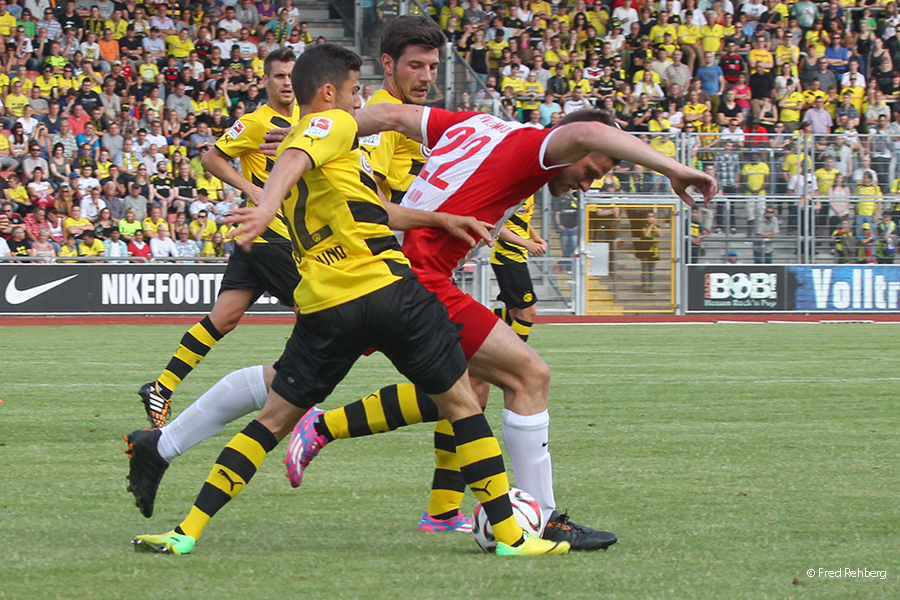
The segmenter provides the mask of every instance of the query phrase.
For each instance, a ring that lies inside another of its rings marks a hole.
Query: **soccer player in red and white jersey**
[[[368,107],[357,113],[361,136],[384,129],[396,130],[432,149],[428,161],[400,204],[409,208],[470,216],[500,226],[523,200],[547,184],[555,197],[571,189],[586,190],[620,160],[635,162],[668,176],[676,193],[691,206],[694,202],[687,190],[694,185],[707,203],[718,187],[713,177],[676,162],[614,126],[611,116],[599,110],[585,110],[567,115],[556,129],[539,130],[482,113],[465,112],[457,113],[423,107],[384,104]],[[434,228],[405,231],[402,248],[419,280],[447,306],[452,321],[460,327],[461,342],[472,376],[495,384],[504,391],[503,431],[505,445],[512,459],[517,486],[528,491],[541,504],[545,538],[570,541],[573,550],[591,550],[606,547],[616,541],[615,535],[574,524],[556,510],[548,445],[549,415],[547,407],[550,374],[546,363],[492,312],[455,286],[451,275],[475,250]],[[290,442],[287,461],[301,470],[332,439],[364,435],[346,426],[347,416],[368,410],[363,399],[363,410],[343,408],[326,413],[314,408],[298,423]]]

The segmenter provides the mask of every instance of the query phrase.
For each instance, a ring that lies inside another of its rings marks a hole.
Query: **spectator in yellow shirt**
[[[524,80],[520,77],[519,68],[517,64],[513,63],[510,66],[510,72],[509,76],[503,78],[502,80],[500,89],[504,91],[509,87],[512,88],[514,97],[524,94]]]
[[[702,48],[699,43],[700,37],[700,28],[693,21],[693,13],[689,11],[685,11],[684,21],[677,29],[678,38],[682,50],[687,60],[687,63],[692,72],[695,70],[695,63],[702,55]]]
[[[676,40],[678,35],[677,28],[674,24],[669,23],[669,13],[666,11],[659,11],[657,24],[650,29],[649,36],[654,45],[659,45],[665,41],[664,37],[665,33],[671,34],[671,39]]]
[[[78,256],[97,257],[101,257],[105,256],[105,247],[102,241],[95,238],[94,230],[86,230],[82,235],[82,240],[78,245]]]
[[[724,33],[723,27],[716,22],[717,18],[716,13],[711,10],[706,13],[707,24],[700,27],[700,34],[702,41],[702,47],[704,52],[712,52],[718,54],[723,45]]]
[[[541,99],[544,98],[545,92],[544,87],[538,79],[536,70],[531,70],[523,85],[523,94],[529,100],[523,100],[520,107],[524,112],[535,111],[540,108]]]
[[[142,228],[147,239],[152,239],[158,237],[158,231],[161,226],[167,228],[168,225],[165,219],[161,218],[161,208],[158,206],[152,206],[150,210],[150,216],[145,219],[142,223]]]
[[[171,35],[166,37],[167,51],[169,55],[174,56],[181,61],[185,60],[195,48],[193,41],[189,37],[189,30],[186,28],[182,28],[178,35]]]
[[[113,39],[119,40],[125,37],[129,21],[123,18],[122,11],[119,9],[114,9],[111,19],[110,19],[105,22],[105,28],[111,29],[112,33]]]
[[[775,61],[774,57],[767,47],[768,45],[765,36],[758,35],[755,40],[753,49],[748,53],[748,63],[752,71],[756,71],[756,66],[759,62],[764,66],[765,72],[769,72],[775,65]]]
[[[15,17],[7,11],[7,4],[6,0],[0,0],[0,36],[10,37],[13,29],[17,26],[17,21]]]
[[[785,124],[786,131],[793,132],[798,129],[800,121],[800,114],[804,105],[804,101],[803,94],[797,91],[796,84],[790,83],[787,87],[787,92],[783,98],[779,101],[780,120]]]
[[[816,19],[813,24],[813,27],[805,33],[807,61],[814,62],[819,58],[824,57],[826,49],[830,43],[830,35],[823,28],[823,23],[821,19]]]
[[[883,197],[880,187],[875,183],[870,172],[867,171],[862,174],[862,180],[860,184],[856,186],[855,194],[860,198],[856,205],[856,228],[858,236],[862,236],[862,227],[864,223],[868,223],[873,228],[876,217],[880,215],[881,211],[881,204]]]
[[[23,117],[24,107],[29,105],[29,99],[23,92],[22,82],[16,79],[11,85],[11,91],[3,100],[8,116],[16,118]]]
[[[562,47],[562,41],[559,35],[554,35],[551,39],[551,48],[545,51],[544,56],[544,63],[547,68],[551,68],[559,63],[566,65],[567,67],[571,61],[570,53]]]
[[[207,241],[211,239],[213,235],[218,229],[218,225],[213,219],[209,219],[206,210],[200,210],[197,215],[197,218],[190,223],[190,233],[194,240],[201,241]]]
[[[774,55],[775,61],[780,70],[782,65],[789,64],[791,67],[791,74],[796,78],[799,74],[798,68],[800,56],[800,50],[798,46],[794,44],[792,36],[786,35],[781,43],[776,47]]]

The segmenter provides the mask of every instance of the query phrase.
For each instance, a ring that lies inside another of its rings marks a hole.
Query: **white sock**
[[[553,485],[551,458],[548,447],[550,418],[547,410],[537,414],[524,416],[503,408],[502,415],[502,431],[505,447],[511,459],[516,486],[534,497],[540,505],[542,513],[542,524],[546,524],[551,514],[556,508]]]
[[[200,442],[222,431],[228,423],[263,407],[268,394],[264,378],[262,364],[234,371],[225,376],[193,403],[179,414],[176,419],[162,428],[162,433],[158,443],[158,450],[163,459],[169,462]]]

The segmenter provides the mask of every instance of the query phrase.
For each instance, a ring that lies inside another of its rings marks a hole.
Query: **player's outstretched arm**
[[[213,175],[222,181],[238,189],[242,192],[245,199],[248,199],[256,205],[259,201],[262,190],[247,179],[234,169],[229,162],[229,157],[217,147],[213,146],[203,157],[201,161],[202,166]]]
[[[355,116],[358,124],[359,136],[371,135],[386,130],[396,131],[418,142],[423,142],[422,123],[424,108],[417,105],[408,105],[381,103],[358,110]]]
[[[235,209],[225,221],[229,223],[241,223],[237,228],[228,233],[229,238],[242,237],[236,242],[247,251],[251,250],[253,241],[263,233],[274,218],[284,199],[305,173],[313,168],[313,164],[308,154],[302,150],[294,148],[284,150],[272,170],[263,190],[258,206]]]
[[[500,231],[498,237],[499,240],[525,248],[531,255],[538,256],[544,254],[546,250],[545,243],[538,237],[539,241],[524,238],[514,233],[508,227],[503,226]]]
[[[579,122],[565,125],[550,136],[544,160],[547,166],[572,164],[591,153],[596,152],[616,159],[640,164],[669,178],[676,194],[689,205],[694,206],[695,202],[687,191],[692,185],[698,189],[707,205],[717,191],[717,183],[715,179],[699,170],[688,167],[657,151],[634,136],[619,129],[595,122]]]
[[[473,217],[457,215],[447,213],[426,211],[406,208],[390,202],[384,202],[385,209],[388,213],[389,220],[388,224],[391,229],[403,231],[420,228],[439,228],[447,230],[453,236],[463,240],[473,247],[480,241],[484,241],[489,246],[493,246],[493,238],[491,234],[492,224],[480,221]]]

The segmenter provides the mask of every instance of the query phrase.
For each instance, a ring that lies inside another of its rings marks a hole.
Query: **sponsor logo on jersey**
[[[526,302],[531,302],[533,299],[533,294],[529,292],[526,292],[523,296],[523,301]]]
[[[359,144],[363,146],[372,146],[376,147],[380,145],[381,139],[381,133],[364,136],[359,138]]]
[[[324,117],[314,117],[310,122],[308,127],[304,130],[303,135],[315,139],[321,139],[327,136],[333,123],[331,119]]]
[[[227,132],[229,136],[233,139],[237,139],[240,135],[245,129],[245,125],[238,119],[233,125]]]

